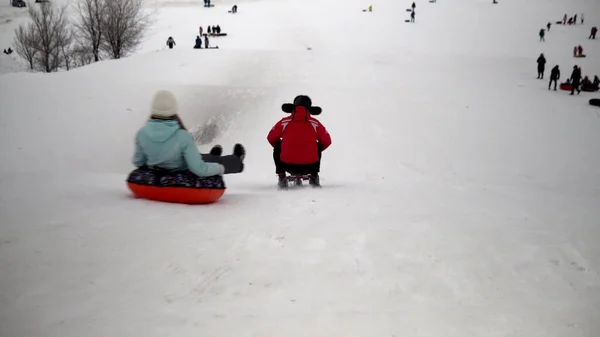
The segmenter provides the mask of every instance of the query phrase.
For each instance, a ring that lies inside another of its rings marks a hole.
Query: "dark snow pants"
[[[273,152],[273,157],[276,168],[276,174],[281,174],[287,172],[291,174],[309,174],[314,176],[318,176],[320,169],[320,165],[322,153],[320,145],[318,148],[318,155],[319,159],[317,162],[310,164],[289,164],[282,162],[280,158],[281,152],[281,142],[277,142],[274,147]]]
[[[219,156],[208,154],[201,154],[203,160],[206,162],[218,163],[224,166],[225,170],[225,174],[231,174],[240,173],[244,170],[244,165],[239,156],[233,155]]]
[[[575,80],[571,83],[572,89],[571,94],[574,94],[575,90],[577,90],[579,95],[579,93],[581,92],[580,88],[579,90],[580,82],[579,80]]]
[[[554,90],[558,89],[557,88],[557,79],[555,79],[551,78],[549,84],[548,89],[550,90],[552,84],[554,81]]]
[[[543,67],[538,67],[538,78],[543,79],[545,68]]]

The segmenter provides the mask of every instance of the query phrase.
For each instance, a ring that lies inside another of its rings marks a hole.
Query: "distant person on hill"
[[[577,15],[576,13],[573,17],[573,24],[576,25],[577,19]]]
[[[176,44],[173,38],[171,37],[169,37],[167,41],[166,42],[166,43],[170,50],[171,49],[176,45]]]
[[[540,39],[541,42],[545,42],[545,30],[543,29],[541,29],[539,33]]]
[[[207,34],[210,35],[212,33],[211,26],[208,26],[207,29]]]
[[[235,4],[232,8],[231,12],[233,13],[237,13],[237,7],[238,9],[237,4]]]
[[[573,19],[571,16],[568,21],[568,25],[572,25],[573,23]]]
[[[572,90],[570,94],[570,95],[574,95],[575,90],[577,90],[579,95],[581,91],[579,88],[581,80],[581,70],[576,64],[573,68],[573,71],[571,75],[571,82]]]
[[[542,54],[538,57],[537,61],[538,67],[537,66],[538,74],[538,79],[543,79],[545,68],[546,60],[544,54]]]
[[[413,22],[414,24],[415,20],[415,11],[412,11],[411,14],[411,18],[410,22]]]
[[[12,54],[13,50],[9,47],[8,49],[4,49],[3,53],[4,52],[7,56],[8,55]]]
[[[192,136],[186,129],[178,115],[178,104],[172,92],[161,90],[155,94],[150,110],[150,118],[135,136],[135,149],[132,163],[139,168],[148,168],[173,172],[184,171],[189,171],[199,177],[205,177],[242,172],[244,168],[245,148],[240,144],[235,144],[232,155],[221,156],[222,148],[219,144],[212,148],[209,154],[200,154]]]
[[[596,91],[599,90],[600,90],[600,78],[596,75],[594,76],[593,85]]]
[[[194,49],[201,49],[202,47],[202,40],[200,36],[197,36],[196,40],[195,41]]]
[[[578,57],[579,56],[583,56],[583,49],[581,45],[580,44],[577,48]]]
[[[209,48],[209,40],[208,35],[204,37],[205,41],[205,48]]]
[[[203,36],[203,28],[201,25],[199,28],[199,35],[202,36]]]
[[[565,14],[563,18],[563,24],[564,26],[567,22],[567,14]]]
[[[551,26],[551,22],[548,22],[547,25],[547,30],[549,33]]]
[[[598,29],[595,25],[593,28],[592,26],[590,37],[589,35],[589,39],[595,39],[596,37],[596,36]]]
[[[221,34],[221,29],[219,25],[217,25],[216,28],[216,33],[217,35]]]
[[[581,16],[581,23],[583,26],[584,22],[584,13],[582,13]]]
[[[558,90],[557,89],[557,82],[560,78],[560,72],[559,67],[557,64],[551,71],[551,75],[549,84],[548,89],[549,91],[553,82],[554,82],[554,91]]]

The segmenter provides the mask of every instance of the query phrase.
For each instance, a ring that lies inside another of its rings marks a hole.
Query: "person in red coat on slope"
[[[320,186],[319,177],[321,153],[331,145],[332,141],[330,135],[324,126],[311,115],[318,115],[322,111],[320,107],[313,107],[311,99],[307,96],[301,95],[295,98],[293,104],[286,103],[282,105],[282,111],[292,114],[278,121],[270,131],[267,137],[268,142],[273,146],[273,157],[279,179],[279,187],[285,185],[286,172],[293,174],[310,174],[309,184],[313,186]]]

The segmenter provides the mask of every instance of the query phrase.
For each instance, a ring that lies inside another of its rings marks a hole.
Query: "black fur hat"
[[[282,111],[287,112],[285,113],[290,113],[294,111],[295,106],[301,106],[305,107],[309,111],[310,115],[317,115],[321,114],[322,110],[319,106],[312,106],[312,102],[309,96],[303,95],[299,95],[294,99],[293,103],[286,103],[282,105]]]

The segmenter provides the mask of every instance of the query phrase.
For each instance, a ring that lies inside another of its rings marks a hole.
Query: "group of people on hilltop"
[[[572,73],[570,77],[564,84],[571,86],[571,95],[573,95],[576,90],[579,95],[581,91],[596,91],[600,90],[600,79],[596,74],[592,82],[587,75],[582,80],[582,71],[580,66],[574,65]],[[551,69],[550,79],[548,87],[549,91],[554,83],[554,90],[557,91],[557,84],[560,77],[560,70],[558,65],[556,65]],[[538,69],[538,79],[543,79],[544,77],[545,66],[547,62],[543,53],[537,58]]]
[[[7,48],[9,49],[4,49],[4,51],[3,52],[7,55],[11,55],[13,53],[13,49],[12,51],[11,47]]]
[[[574,16],[570,17],[565,13],[563,17],[562,24],[564,25],[568,24],[569,25],[575,25],[577,24],[577,20],[578,16],[576,13]],[[584,14],[582,13],[580,18],[581,22],[581,24],[584,24]]]
[[[207,29],[207,35],[211,35],[212,36],[221,34],[221,28],[218,24],[217,26],[208,26]],[[204,30],[202,26],[200,26],[199,29],[199,35],[202,36],[204,35]]]

